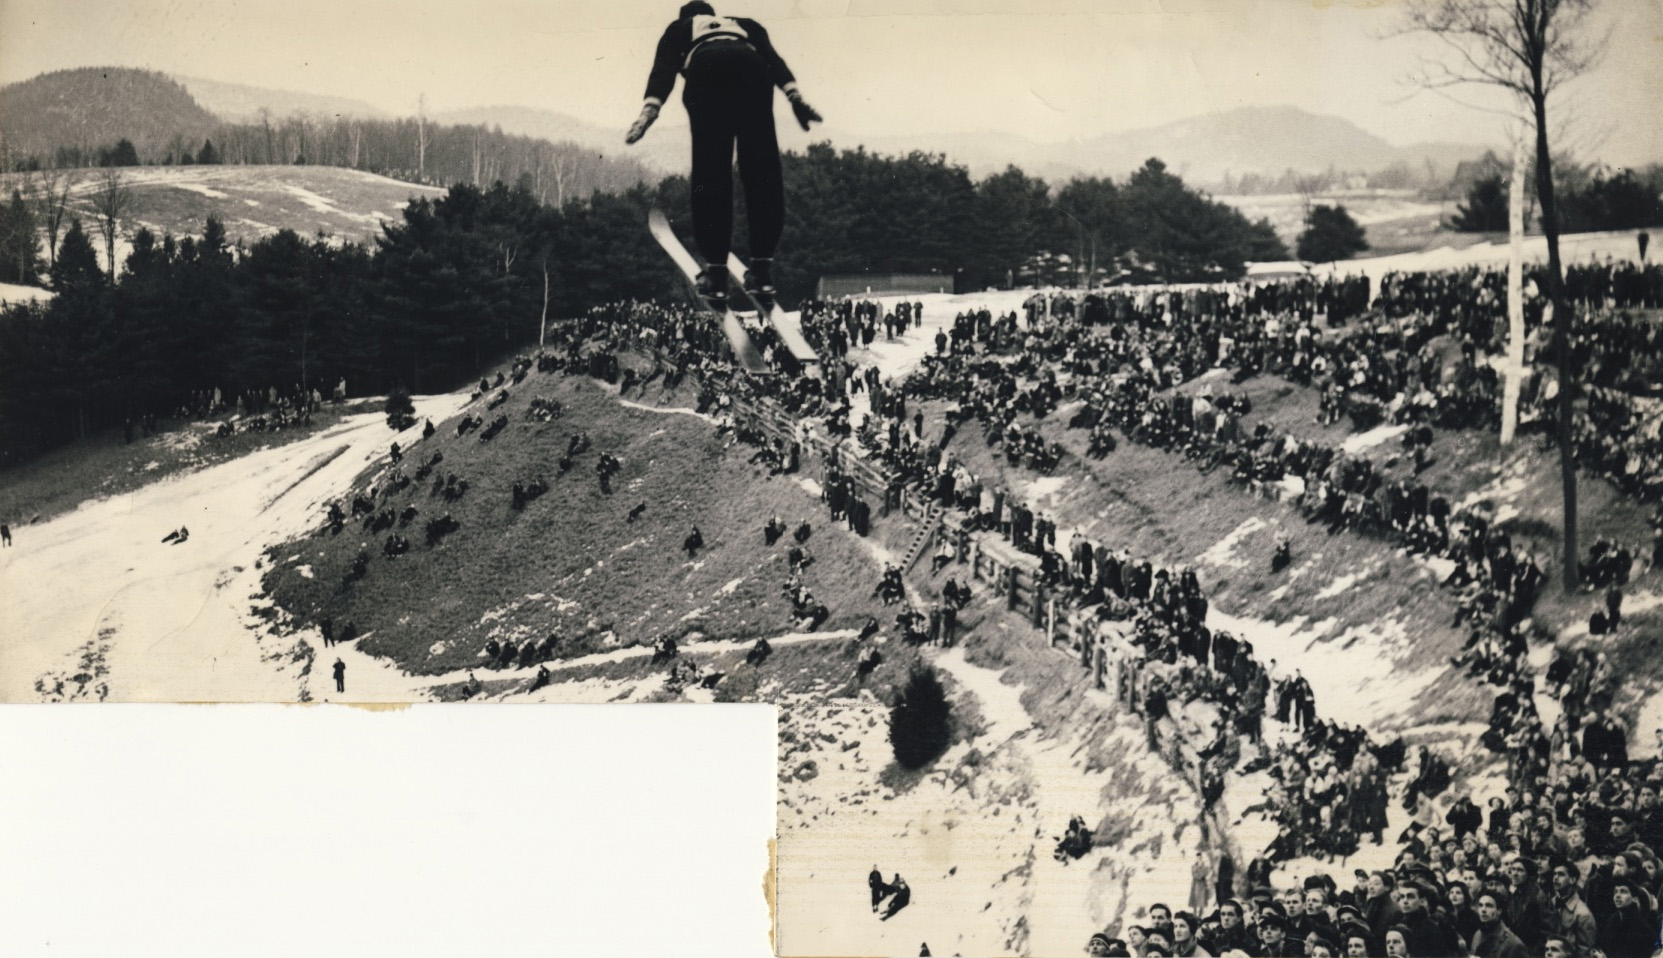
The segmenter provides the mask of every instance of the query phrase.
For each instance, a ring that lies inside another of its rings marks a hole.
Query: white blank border
[[[417,706],[395,712],[326,707],[139,705],[0,707],[0,953],[10,956],[134,955],[203,956],[564,954],[590,956],[660,954],[738,958],[769,955],[768,914],[762,891],[775,812],[775,721],[770,706]]]

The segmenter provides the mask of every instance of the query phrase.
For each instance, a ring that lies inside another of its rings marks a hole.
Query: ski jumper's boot
[[[745,286],[750,295],[762,308],[766,313],[775,307],[775,289],[772,276],[772,258],[756,258],[751,263],[747,274]]]
[[[700,273],[696,284],[698,294],[711,309],[719,313],[726,312],[728,305],[729,273],[725,265],[712,265],[705,267]]]

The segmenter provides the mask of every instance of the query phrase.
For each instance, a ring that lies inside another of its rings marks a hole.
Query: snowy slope
[[[76,511],[44,523],[13,529],[15,547],[0,551],[0,702],[39,701],[36,681],[44,676],[66,679],[63,695],[124,701],[296,701],[308,687],[296,646],[263,647],[253,626],[250,598],[259,591],[256,561],[264,548],[321,521],[321,503],[345,490],[370,459],[386,456],[391,441],[411,442],[420,432],[393,435],[380,415],[366,413],[306,439],[152,485],[129,494],[88,502]],[[467,396],[453,394],[418,399],[417,415],[440,419],[460,408]],[[366,668],[351,668],[358,701],[376,684]],[[162,536],[182,526],[189,528],[189,540],[181,545],[163,544]],[[77,674],[93,676],[82,690]]]

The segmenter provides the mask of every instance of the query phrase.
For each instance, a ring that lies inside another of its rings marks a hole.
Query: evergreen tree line
[[[541,203],[528,187],[454,185],[442,199],[415,199],[371,247],[282,231],[246,246],[229,242],[222,225],[210,219],[201,237],[157,236],[141,228],[117,278],[101,273],[87,226],[71,221],[48,267],[32,230],[23,255],[48,275],[57,295],[46,303],[11,305],[0,319],[0,447],[11,457],[73,440],[130,417],[169,414],[218,388],[227,402],[244,393],[324,394],[345,377],[350,395],[383,394],[402,386],[418,393],[452,389],[474,378],[504,354],[537,342],[542,327],[606,302],[682,296],[680,278],[644,228],[648,211],[656,205],[685,223],[690,187],[684,176],[614,193],[599,191],[561,205]],[[818,145],[785,157],[789,223],[775,278],[787,303],[807,298],[824,272],[940,272],[979,286],[1023,278],[1025,267],[1066,250],[1078,281],[1095,262],[1098,278],[1120,274],[1161,281],[1236,278],[1246,260],[1287,258],[1271,229],[1191,190],[1154,159],[1121,185],[1107,179],[1074,180],[1057,190],[1013,167],[979,183],[938,155],[887,157]],[[745,256],[743,208],[734,234]]]
[[[810,295],[820,274],[941,272],[956,277],[958,289],[1053,281],[1072,286],[1111,280],[1183,282],[1232,279],[1241,276],[1248,261],[1287,259],[1288,253],[1268,221],[1251,222],[1234,209],[1190,188],[1154,158],[1120,184],[1107,177],[1076,178],[1056,188],[1014,166],[977,182],[942,155],[915,152],[901,158],[835,149],[818,143],[802,154],[786,154],[783,165],[788,194],[786,243],[776,264],[776,281],[789,299]],[[736,242],[743,249],[746,233],[736,231]]]
[[[1636,229],[1663,225],[1663,165],[1653,165],[1638,173],[1633,170],[1580,170],[1572,164],[1555,164],[1561,229],[1566,233]],[[1506,170],[1494,170],[1474,181],[1448,227],[1461,232],[1506,232],[1509,228],[1510,176]],[[1526,222],[1534,215],[1534,188],[1527,193]],[[1534,184],[1534,172],[1529,171],[1525,182]]]

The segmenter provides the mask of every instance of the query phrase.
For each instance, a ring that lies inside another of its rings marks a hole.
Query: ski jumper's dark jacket
[[[673,21],[666,29],[659,42],[645,93],[646,100],[662,106],[672,91],[678,74],[685,70],[695,52],[709,43],[745,43],[765,60],[773,84],[789,94],[795,89],[795,78],[786,64],[773,47],[766,31],[759,23],[748,18],[700,15]]]

